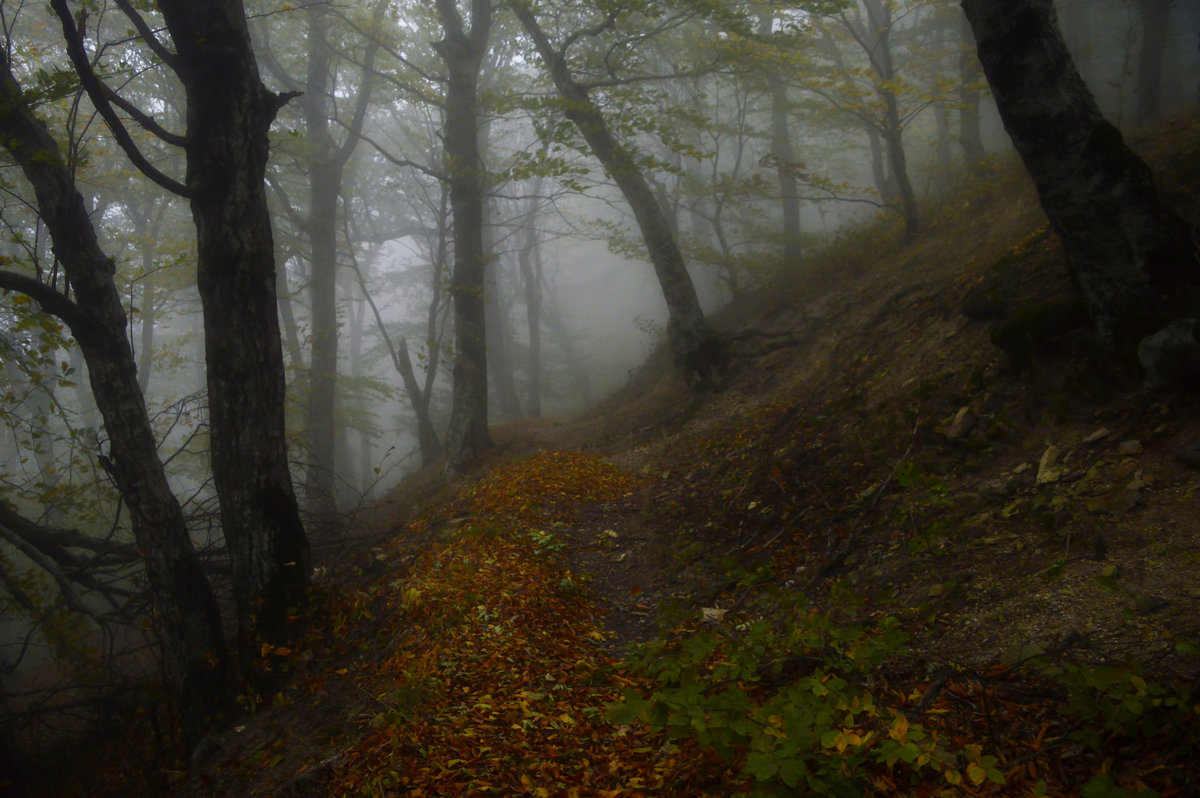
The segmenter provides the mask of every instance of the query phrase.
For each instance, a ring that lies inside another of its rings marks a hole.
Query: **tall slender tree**
[[[436,9],[445,36],[433,45],[444,62],[446,73],[443,140],[453,222],[454,264],[450,287],[454,309],[455,331],[455,360],[453,372],[453,401],[446,445],[449,466],[459,470],[478,458],[491,445],[487,427],[488,415],[487,349],[485,328],[484,173],[479,144],[478,86],[480,69],[485,55],[493,19],[492,0],[471,0],[469,29],[453,0],[437,0]]]
[[[268,130],[278,111],[291,97],[268,92],[260,79],[241,0],[198,3],[187,0],[160,0],[157,6],[174,49],[161,40],[158,32],[128,0],[116,2],[152,55],[173,71],[185,90],[187,131],[183,136],[169,131],[100,81],[83,46],[83,29],[64,0],[50,0],[61,22],[69,56],[90,98],[129,158],[151,181],[188,199],[197,233],[197,282],[203,307],[212,472],[221,512],[222,533],[230,555],[243,673],[255,678],[256,640],[285,641],[296,635],[309,572],[309,547],[289,472],[284,424],[285,380],[275,289],[274,244],[264,184],[268,150]],[[187,166],[183,183],[162,172],[138,149],[116,111],[116,106],[166,142],[184,148]]]
[[[94,398],[108,432],[113,477],[130,511],[131,529],[145,565],[153,603],[161,622],[170,692],[178,703],[184,746],[189,752],[199,738],[207,717],[220,710],[231,696],[226,646],[214,594],[200,566],[181,507],[168,484],[137,376],[134,354],[126,333],[127,318],[114,281],[115,265],[102,249],[70,169],[46,124],[36,116],[28,97],[16,79],[7,56],[0,56],[0,139],[33,188],[40,213],[52,236],[56,257],[65,271],[74,299],[35,277],[7,271],[0,272],[0,287],[25,293],[68,325],[86,361]]]
[[[669,220],[640,167],[634,152],[614,136],[601,110],[589,93],[588,87],[573,75],[567,59],[567,49],[586,34],[582,31],[566,38],[563,44],[556,47],[542,27],[532,9],[524,0],[510,0],[509,5],[530,38],[562,100],[562,113],[577,127],[591,151],[619,188],[635,217],[668,307],[668,342],[678,369],[692,387],[705,387],[715,382],[726,365],[727,349],[724,341],[708,323]],[[605,30],[614,24],[617,12],[611,10],[598,29]]]

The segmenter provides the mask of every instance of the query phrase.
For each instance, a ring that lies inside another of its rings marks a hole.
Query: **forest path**
[[[312,663],[298,681],[287,723],[263,723],[226,741],[218,761],[211,764],[209,782],[241,781],[261,767],[253,795],[450,795],[633,796],[653,794],[722,795],[740,787],[727,765],[689,740],[678,744],[643,726],[617,726],[605,720],[605,709],[631,688],[648,688],[617,666],[612,651],[654,630],[649,599],[662,572],[634,549],[641,481],[596,454],[543,450],[518,461],[499,465],[449,500],[430,504],[373,555],[362,580],[328,586],[309,654],[290,655]]]
[[[637,557],[610,557],[622,535],[611,528],[635,511],[637,480],[594,454],[546,451],[496,470],[409,526],[417,535],[441,525],[450,534],[419,553],[406,577],[378,585],[376,597],[391,614],[392,649],[369,668],[352,675],[359,690],[374,698],[374,708],[359,717],[360,736],[322,787],[336,794],[399,790],[408,795],[500,794],[565,795],[639,795],[677,784],[686,794],[705,795],[705,785],[722,782],[724,768],[691,745],[683,750],[648,729],[613,726],[604,719],[604,709],[636,682],[616,668],[607,648],[610,636],[593,595],[609,596],[622,640],[628,637],[627,608],[611,594],[630,593],[624,584],[655,576],[631,568]],[[590,576],[573,568],[603,565]],[[567,548],[586,556],[563,557]]]

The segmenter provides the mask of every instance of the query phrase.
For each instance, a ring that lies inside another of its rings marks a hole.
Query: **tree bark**
[[[487,340],[488,373],[498,414],[501,419],[511,421],[522,417],[521,403],[518,395],[511,352],[512,344],[509,321],[503,300],[502,275],[504,267],[502,258],[492,254],[485,265],[485,328]],[[495,253],[495,234],[491,220],[491,202],[485,202],[484,249],[486,253]]]
[[[1165,205],[1145,164],[1127,148],[1118,130],[1104,118],[1075,67],[1061,35],[1051,0],[963,0],[962,4],[974,31],[979,55],[1006,128],[1038,190],[1041,204],[1063,245],[1072,272],[1100,340],[1115,350],[1132,351],[1140,340],[1175,318],[1196,315],[1198,270],[1186,223]]]
[[[783,258],[790,264],[798,264],[802,258],[800,200],[797,170],[804,168],[797,161],[792,144],[787,89],[782,77],[776,73],[770,73],[766,77],[770,102],[771,134],[771,154],[774,160],[780,191],[782,222]],[[773,29],[775,15],[767,6],[759,9],[759,34],[768,37]]]
[[[173,64],[187,92],[187,189],[197,233],[197,279],[203,307],[209,408],[211,460],[225,541],[231,558],[243,672],[254,679],[259,642],[275,643],[293,640],[301,630],[298,610],[305,605],[305,589],[310,571],[308,539],[301,521],[288,464],[284,421],[285,381],[275,288],[274,246],[264,182],[268,153],[268,128],[287,98],[270,93],[262,84],[252,50],[242,0],[197,3],[192,0],[159,0],[158,4],[177,51]]]
[[[530,188],[527,210],[522,219],[522,243],[518,251],[518,264],[523,283],[529,344],[527,366],[527,396],[529,418],[541,418],[542,370],[541,322],[542,308],[542,265],[540,255],[540,238],[536,224],[543,179],[538,175]]]
[[[980,66],[977,58],[974,38],[969,21],[963,16],[960,31],[959,78],[959,140],[968,170],[974,173],[978,171],[978,164],[987,156],[982,141],[979,106],[980,93],[977,85],[981,79]]]
[[[318,516],[336,513],[335,423],[338,356],[337,286],[337,219],[344,170],[358,142],[371,93],[377,42],[369,42],[364,56],[359,91],[344,140],[339,146],[330,131],[332,52],[328,37],[329,6],[319,2],[308,7],[308,71],[302,105],[312,156],[309,160],[309,209],[307,226],[310,248],[310,295],[312,331],[308,419],[310,460],[306,477],[307,507]],[[377,26],[381,20],[386,3],[379,2],[374,11]]]
[[[677,368],[692,389],[708,387],[715,383],[726,366],[728,355],[726,344],[710,326],[704,315],[682,254],[665,214],[631,152],[614,138],[601,112],[584,87],[573,78],[563,54],[555,49],[528,7],[519,2],[511,2],[510,6],[531,38],[564,103],[562,112],[576,125],[592,152],[615,182],[630,206],[646,245],[669,311],[668,340]]]
[[[455,319],[455,356],[451,418],[446,440],[449,468],[459,470],[478,458],[489,447],[487,349],[485,323],[485,259],[483,245],[483,197],[484,177],[478,138],[477,96],[479,72],[490,32],[492,20],[491,0],[472,0],[470,32],[466,31],[454,0],[437,0],[436,7],[446,36],[434,45],[446,66],[448,78],[444,112],[444,152],[449,180],[453,223],[454,265],[450,287]]]
[[[189,752],[198,740],[207,717],[223,708],[229,698],[228,657],[216,602],[192,544],[182,510],[167,481],[139,385],[134,354],[126,334],[126,316],[114,280],[115,265],[102,251],[87,211],[53,137],[25,102],[7,61],[0,57],[0,136],[34,189],[39,209],[76,296],[75,301],[22,274],[0,273],[0,286],[28,294],[69,326],[84,356],[94,397],[109,436],[113,468],[118,487],[129,509],[131,528],[144,562],[166,652],[167,670],[173,683],[165,685],[178,701],[184,746]]]
[[[415,375],[406,339],[401,337],[398,342],[393,342],[378,308],[370,294],[363,274],[355,260],[354,269],[365,304],[370,306],[378,329],[390,354],[396,371],[400,375],[407,395],[417,420],[418,443],[423,467],[432,464],[442,453],[442,448],[429,412],[427,398],[423,393]]]
[[[890,87],[897,77],[891,50],[890,35],[892,26],[891,5],[885,0],[864,0],[870,26],[868,35],[874,38],[874,46],[866,49],[870,62],[880,80],[876,85],[876,91],[884,102],[885,114],[880,131],[885,143],[892,176],[899,194],[905,226],[905,238],[911,240],[919,230],[919,213],[915,194],[907,168],[906,155],[903,143],[903,124],[900,117],[898,99],[895,91]]]
[[[1171,0],[1137,0],[1142,22],[1137,81],[1137,120],[1142,123],[1149,122],[1161,116],[1162,79],[1162,69],[1170,15]]]

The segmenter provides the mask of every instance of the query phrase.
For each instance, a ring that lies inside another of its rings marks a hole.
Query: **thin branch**
[[[81,308],[65,295],[32,277],[8,271],[0,271],[0,289],[21,293],[38,302],[42,309],[60,319],[73,331],[81,329],[90,323]]]
[[[154,167],[141,152],[113,108],[110,97],[113,93],[98,77],[90,64],[83,46],[83,39],[66,5],[66,0],[51,0],[50,5],[60,19],[68,55],[91,101],[103,118],[120,146],[134,165],[150,180],[161,187],[183,197],[190,197],[190,190],[183,184]]]
[[[177,71],[178,56],[167,48],[158,38],[156,34],[149,26],[141,15],[132,6],[128,0],[115,0],[116,5],[128,18],[139,35],[153,52],[170,68]]]

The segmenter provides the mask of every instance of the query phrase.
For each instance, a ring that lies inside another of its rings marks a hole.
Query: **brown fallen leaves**
[[[569,523],[586,506],[623,499],[634,487],[633,479],[600,458],[578,453],[549,452],[493,472],[441,515],[472,519],[453,539],[425,550],[406,578],[380,586],[381,596],[397,611],[394,640],[387,656],[349,677],[374,700],[359,720],[363,733],[322,788],[330,795],[458,796],[462,795],[608,796],[729,794],[731,776],[725,765],[694,745],[674,743],[651,731],[612,726],[603,719],[603,709],[634,681],[618,672],[604,650],[595,606],[581,593],[579,581],[554,554],[553,525]]]

